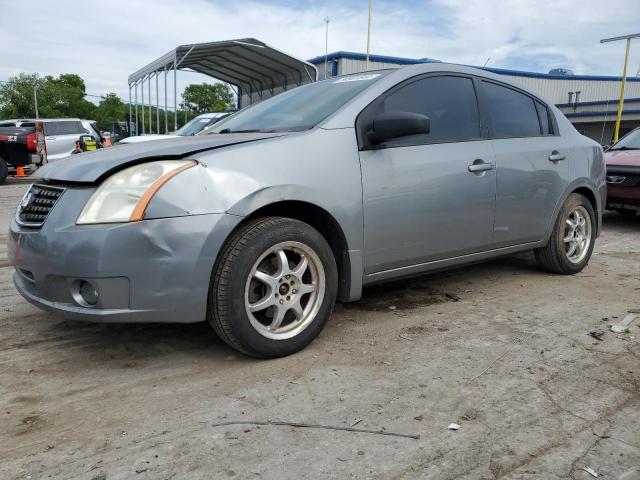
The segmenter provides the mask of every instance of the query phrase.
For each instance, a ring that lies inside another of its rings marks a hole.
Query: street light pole
[[[326,16],[324,20],[326,24],[325,43],[325,62],[324,75],[324,79],[328,78],[327,77],[328,59],[328,36],[330,17]]]
[[[626,40],[626,44],[625,57],[621,81],[621,85],[615,126],[613,143],[616,143],[619,138],[619,133],[624,101],[624,94],[626,82],[627,68],[631,42],[632,38],[640,38],[640,33],[628,35],[604,39],[600,40],[600,43],[606,43],[623,40]]]
[[[38,105],[37,98],[37,88],[34,84],[33,88],[34,96],[35,111],[36,119],[39,119]]]
[[[366,61],[365,70],[368,71],[369,69],[370,43],[371,31],[372,4],[374,0],[369,0],[368,5],[368,23],[367,38]]]

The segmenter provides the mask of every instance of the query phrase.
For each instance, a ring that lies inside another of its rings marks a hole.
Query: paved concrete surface
[[[606,325],[640,306],[640,219],[607,214],[604,231],[588,269],[573,278],[540,273],[528,254],[367,290],[362,302],[338,306],[322,336],[300,354],[270,362],[243,358],[217,340],[207,325],[96,325],[59,320],[28,305],[14,290],[4,250],[0,250],[0,479],[211,479],[215,478],[272,479],[372,478],[377,479],[590,479],[581,467],[592,466],[605,479],[640,479],[640,320],[631,325],[631,333],[614,335]],[[419,440],[375,434],[281,426],[236,425],[214,426],[219,422],[272,420],[369,429],[419,435]],[[5,242],[8,221],[26,185],[13,183],[0,187],[0,246]],[[601,342],[588,335],[592,330],[604,331]],[[458,432],[446,429],[452,421],[462,425]]]

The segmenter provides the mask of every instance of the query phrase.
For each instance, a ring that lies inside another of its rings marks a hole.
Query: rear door
[[[497,186],[494,237],[495,248],[537,241],[543,238],[550,224],[556,206],[568,186],[569,181],[568,158],[569,154],[564,139],[557,134],[558,128],[552,114],[543,102],[516,88],[493,81],[481,80],[481,102],[490,120],[491,145],[495,153],[497,174]]]
[[[384,94],[361,113],[357,121],[358,135],[362,138],[376,113],[405,111],[423,114],[430,118],[431,132],[427,134],[398,138],[371,149],[364,147],[360,153],[363,187],[365,238],[365,272],[369,274],[489,249],[492,240],[496,184],[493,155],[489,141],[482,133],[482,121],[477,102],[476,89],[472,77],[452,74],[432,74],[405,81]]]

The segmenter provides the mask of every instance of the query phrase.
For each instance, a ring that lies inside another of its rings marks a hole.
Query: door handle
[[[552,151],[551,155],[549,155],[548,160],[552,162],[558,162],[564,160],[565,160],[566,156],[561,154],[556,150]]]
[[[47,136],[46,135],[45,140],[56,140],[56,137],[54,136]]]
[[[485,162],[481,159],[478,159],[468,166],[468,171],[474,173],[479,173],[494,169],[494,164]]]

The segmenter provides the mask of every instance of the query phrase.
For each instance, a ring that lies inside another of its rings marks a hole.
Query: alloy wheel
[[[592,238],[592,227],[590,215],[583,206],[577,206],[570,212],[565,221],[565,225],[563,241],[565,248],[565,254],[568,260],[575,264],[582,262],[588,253]]]
[[[273,340],[283,340],[296,336],[314,321],[322,304],[325,292],[325,272],[318,255],[308,246],[300,242],[286,241],[275,245],[262,254],[254,264],[247,279],[245,291],[245,308],[251,324],[262,335]]]

